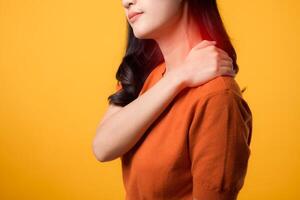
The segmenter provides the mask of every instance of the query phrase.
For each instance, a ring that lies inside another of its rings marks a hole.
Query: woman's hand
[[[194,87],[202,84],[218,76],[225,75],[234,76],[236,75],[233,69],[232,59],[228,55],[225,51],[215,46],[216,42],[204,40],[192,48],[182,64],[174,70],[175,76],[180,77],[184,83],[185,87]]]

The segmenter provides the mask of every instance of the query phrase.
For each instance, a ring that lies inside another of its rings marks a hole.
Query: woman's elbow
[[[103,146],[104,145],[99,144],[99,143],[95,138],[92,144],[92,151],[95,157],[98,161],[103,162],[109,161],[108,157],[105,152]]]

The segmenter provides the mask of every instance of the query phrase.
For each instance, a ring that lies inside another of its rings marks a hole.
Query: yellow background
[[[95,133],[95,129],[107,106],[107,98],[115,89],[115,73],[125,49],[126,20],[121,1],[77,0],[0,0],[0,157],[0,199],[7,200],[66,200],[99,199],[116,200],[124,198],[120,159],[105,163],[98,162],[93,156],[91,145]],[[239,195],[240,200],[271,200],[300,199],[299,185],[300,151],[299,67],[300,3],[295,0],[278,1],[264,0],[241,1],[237,0],[223,0],[219,2],[221,13],[233,43],[237,51],[240,70],[236,78],[242,88],[247,87],[244,97],[248,102],[253,112],[254,127],[248,171],[244,186]]]

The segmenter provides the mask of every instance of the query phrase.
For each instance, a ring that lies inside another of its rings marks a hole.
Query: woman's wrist
[[[174,86],[178,92],[179,92],[186,87],[186,82],[183,76],[174,71],[173,73],[170,73],[162,77],[164,78],[162,79],[166,79],[168,83]]]

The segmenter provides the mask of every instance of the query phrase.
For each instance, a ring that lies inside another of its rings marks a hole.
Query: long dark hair
[[[127,27],[128,31],[127,36],[127,43],[126,52],[116,73],[116,78],[118,82],[123,88],[108,97],[109,104],[112,104],[120,106],[125,106],[137,98],[145,80],[152,70],[159,64],[164,61],[162,53],[156,41],[152,39],[139,39],[135,37],[132,29],[129,23],[127,21]],[[227,52],[232,59],[235,73],[237,74],[239,70],[236,60],[237,60],[236,52],[232,44],[222,21],[217,5],[216,0],[187,0],[189,12],[196,21],[200,29],[202,38],[205,40],[213,40],[217,42],[216,46]],[[245,88],[241,91],[244,92]]]

